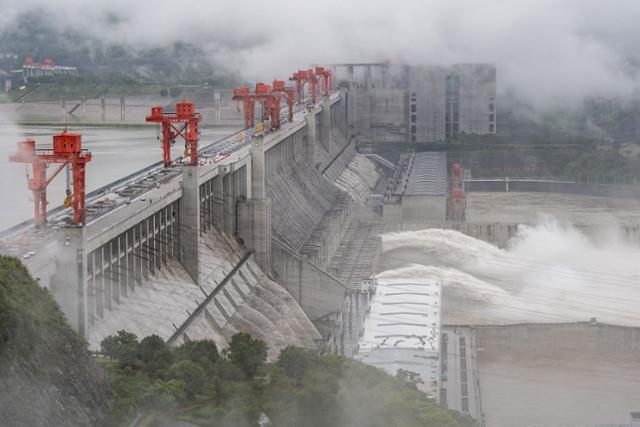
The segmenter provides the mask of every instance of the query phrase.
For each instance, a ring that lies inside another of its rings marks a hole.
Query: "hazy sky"
[[[107,39],[135,46],[160,46],[179,40],[201,43],[214,58],[242,71],[245,76],[270,80],[275,77],[285,77],[293,70],[306,64],[345,61],[404,61],[410,63],[491,62],[498,64],[499,91],[513,88],[537,101],[577,99],[586,94],[622,96],[638,89],[638,81],[630,71],[636,59],[635,45],[640,35],[637,19],[640,14],[640,0],[605,1],[601,0],[446,0],[442,1],[416,0],[378,1],[353,0],[306,2],[290,0],[265,1],[195,0],[184,2],[153,0],[55,0],[0,0],[0,26],[7,28],[19,13],[34,9],[48,14],[53,22],[79,29]]]

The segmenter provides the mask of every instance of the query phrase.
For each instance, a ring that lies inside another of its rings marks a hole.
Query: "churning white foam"
[[[453,230],[431,229],[382,235],[381,277],[427,276],[439,280],[443,286],[443,322],[480,323],[549,322],[584,321],[594,317],[603,322],[625,325],[640,325],[640,248],[624,242],[613,235],[593,241],[572,227],[547,219],[535,226],[520,226],[516,235],[505,250]]]

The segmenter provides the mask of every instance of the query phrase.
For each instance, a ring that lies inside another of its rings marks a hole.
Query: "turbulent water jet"
[[[640,325],[640,320],[636,308],[640,302],[640,269],[636,261],[640,256],[640,248],[622,242],[615,235],[592,241],[577,230],[549,219],[534,226],[521,226],[505,250],[452,230],[429,229],[411,232],[391,233],[382,236],[383,252],[379,277],[397,277],[408,274],[431,276],[443,283],[443,316],[445,322],[474,323],[559,322],[572,321],[586,321],[595,316],[599,321],[622,325]]]

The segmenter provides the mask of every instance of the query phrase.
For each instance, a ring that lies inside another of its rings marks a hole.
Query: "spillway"
[[[101,340],[115,331],[123,329],[144,336],[155,334],[166,340],[171,339],[176,327],[186,322],[191,314],[219,284],[240,260],[243,250],[237,243],[214,230],[209,230],[201,241],[200,247],[203,263],[199,284],[195,283],[181,264],[175,260],[137,286],[118,304],[113,306],[109,316],[95,323],[95,327],[90,329],[89,342],[92,348],[99,348]],[[291,296],[263,273],[253,260],[248,260],[205,307],[200,314],[189,322],[183,334],[189,339],[213,339],[220,348],[226,348],[231,335],[239,331],[247,331],[264,340],[269,346],[270,357],[274,357],[287,345],[314,347],[321,338],[314,327]]]

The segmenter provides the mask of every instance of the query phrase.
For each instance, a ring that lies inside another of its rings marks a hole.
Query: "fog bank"
[[[389,4],[354,0],[347,2],[332,1],[301,4],[290,0],[282,0],[274,4],[252,0],[244,2],[211,2],[195,0],[187,6],[165,7],[149,0],[130,2],[122,0],[87,2],[76,0],[62,0],[54,3],[44,0],[27,0],[20,2],[0,0],[3,13],[0,17],[0,30],[10,30],[20,15],[32,11],[42,14],[62,29],[86,33],[107,42],[123,44],[135,49],[166,46],[179,40],[203,47],[212,60],[247,77],[266,79],[287,76],[299,66],[314,63],[373,61],[391,61],[412,63],[492,62],[498,65],[499,91],[514,90],[538,104],[578,100],[589,95],[624,97],[638,90],[636,41],[640,31],[635,21],[640,11],[640,3],[632,0],[622,0],[612,3],[589,0],[569,0],[561,2],[550,0],[487,0],[483,2],[419,0],[406,0]]]

